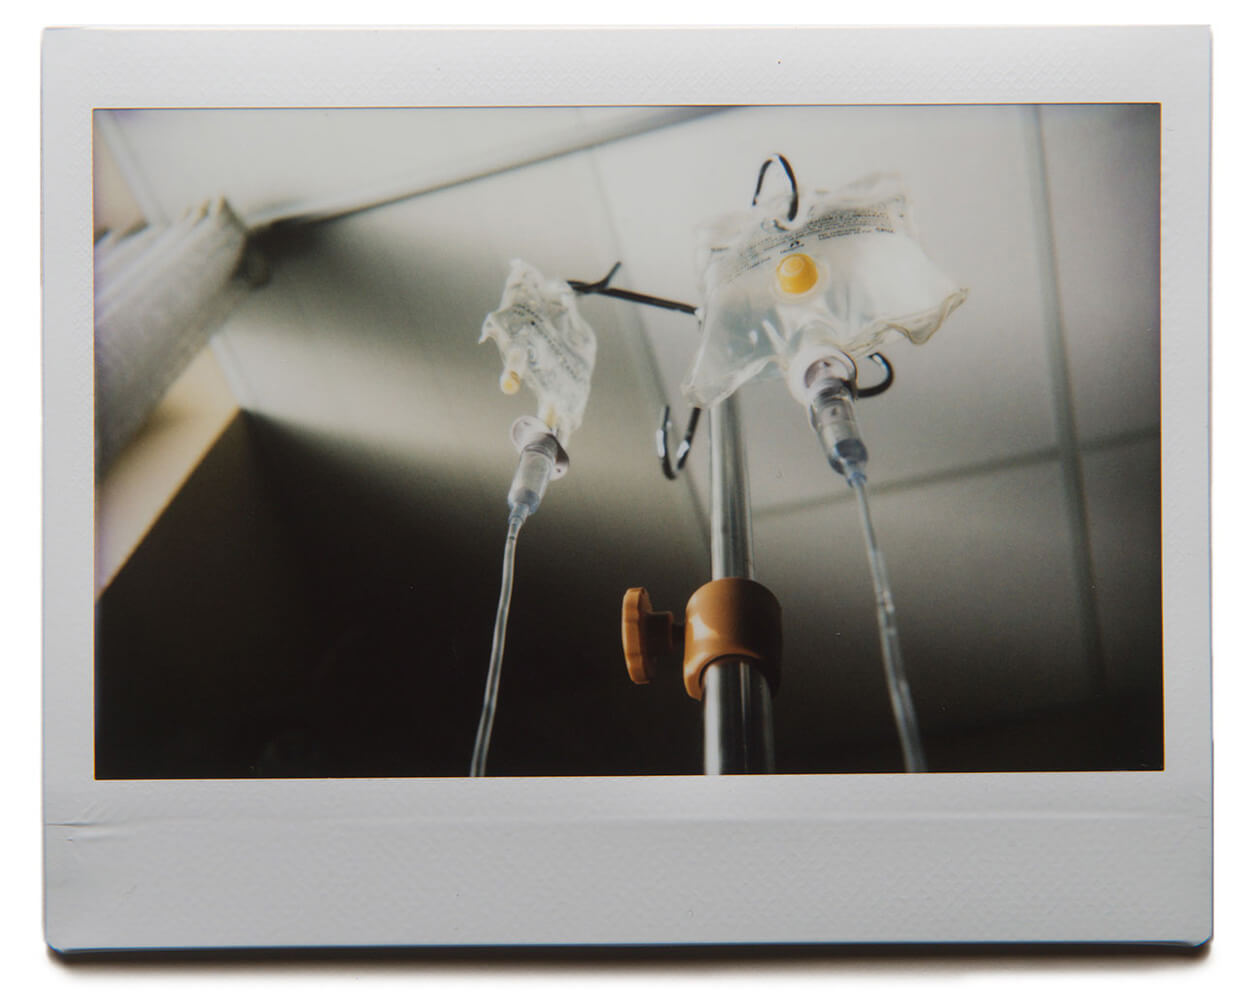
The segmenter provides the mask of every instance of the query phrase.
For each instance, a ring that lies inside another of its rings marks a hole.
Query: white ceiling
[[[524,115],[507,107],[478,109],[474,125],[462,109],[332,108],[289,112],[260,109],[201,109],[194,111],[127,109],[97,111],[96,119],[154,221],[177,218],[190,205],[210,197],[225,196],[247,223],[260,226],[280,217],[320,217],[398,197],[414,194],[709,113],[706,108],[537,108]]]
[[[1158,669],[1159,417],[1158,110],[1130,107],[737,108],[714,113],[632,110],[113,111],[107,131],[140,201],[167,215],[221,193],[248,219],[340,211],[356,200],[390,204],[273,239],[274,279],[231,319],[220,340],[243,405],[282,424],[335,441],[349,463],[406,479],[455,476],[460,497],[488,496],[486,509],[500,509],[513,464],[506,428],[528,403],[499,394],[494,349],[476,343],[483,315],[496,306],[511,257],[524,257],[552,277],[594,279],[623,260],[615,285],[695,303],[694,227],[706,217],[746,205],[766,154],[785,153],[803,188],[835,187],[879,169],[904,176],[925,250],[970,296],[927,345],[889,344],[898,381],[888,395],[861,403],[876,521],[898,599],[908,668],[926,728],[970,723],[1086,699],[1102,685],[1142,684]],[[872,602],[854,506],[783,386],[772,382],[743,390],[758,571],[786,608],[788,671],[777,709],[781,718],[815,718],[827,703],[833,720],[859,730],[882,693]],[[675,610],[706,572],[706,451],[696,453],[686,483],[665,484],[655,466],[651,434],[663,400],[682,418],[680,385],[696,345],[695,321],[686,316],[589,297],[581,302],[601,341],[587,422],[572,440],[573,467],[537,517],[537,547],[581,553],[583,536],[661,551],[656,577],[622,580],[662,590]]]

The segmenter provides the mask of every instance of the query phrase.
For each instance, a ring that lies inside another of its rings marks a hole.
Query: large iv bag
[[[538,398],[537,416],[555,433],[561,445],[567,445],[569,436],[579,427],[587,403],[596,354],[596,336],[577,310],[575,295],[566,283],[556,280],[546,281],[538,270],[521,260],[513,260],[499,308],[485,317],[479,343],[493,338],[500,351],[504,369],[499,383],[506,393],[515,393],[523,382]]]
[[[874,351],[891,330],[917,344],[925,342],[967,295],[929,260],[914,238],[907,198],[897,177],[880,173],[833,192],[817,191],[805,198],[794,221],[786,221],[788,198],[779,197],[750,210],[724,215],[702,226],[698,235],[698,258],[703,294],[700,349],[682,388],[691,405],[708,408],[747,382],[787,374],[789,386],[797,394],[799,373],[817,358],[840,351],[853,359]]]

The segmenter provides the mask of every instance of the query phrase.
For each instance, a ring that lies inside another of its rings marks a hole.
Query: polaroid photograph
[[[814,30],[53,30],[44,35],[45,763],[46,939],[58,952],[281,947],[826,943],[1203,943],[1211,937],[1211,760],[1208,549],[1208,205],[1210,38],[1206,28]]]

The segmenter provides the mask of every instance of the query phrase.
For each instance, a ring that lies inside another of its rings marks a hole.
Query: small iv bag
[[[787,196],[766,200],[761,206],[716,218],[699,229],[697,259],[703,291],[701,342],[695,362],[682,387],[690,404],[705,408],[719,402],[745,383],[786,374],[790,390],[805,403],[803,375],[811,363],[838,350],[854,359],[874,351],[890,331],[898,331],[915,344],[924,343],[967,295],[930,261],[914,238],[907,198],[897,177],[879,173],[834,192],[818,191],[803,199],[796,220],[787,222]]]
[[[537,416],[555,433],[561,445],[567,445],[569,436],[579,427],[589,395],[596,350],[596,336],[577,310],[576,297],[567,284],[558,280],[546,281],[538,270],[521,260],[513,260],[499,308],[486,316],[479,342],[493,339],[500,350],[504,368],[499,384],[505,393],[514,394],[524,382],[538,398]]]

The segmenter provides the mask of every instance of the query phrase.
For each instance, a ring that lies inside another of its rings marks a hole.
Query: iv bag
[[[690,404],[700,407],[712,406],[747,382],[789,373],[789,387],[797,391],[792,374],[807,362],[838,350],[853,359],[873,352],[891,330],[918,344],[925,342],[967,295],[931,262],[913,237],[907,198],[897,177],[877,174],[835,192],[817,191],[804,200],[795,221],[786,222],[787,197],[779,197],[751,210],[721,216],[700,228],[697,255],[704,299],[699,353],[682,388]]]
[[[499,383],[505,392],[514,394],[522,382],[538,396],[538,417],[554,431],[562,446],[567,444],[569,435],[579,427],[588,398],[596,351],[596,341],[592,329],[580,316],[572,290],[563,281],[546,281],[538,270],[521,260],[514,259],[498,310],[486,315],[479,343],[492,338],[500,349],[504,370]]]

